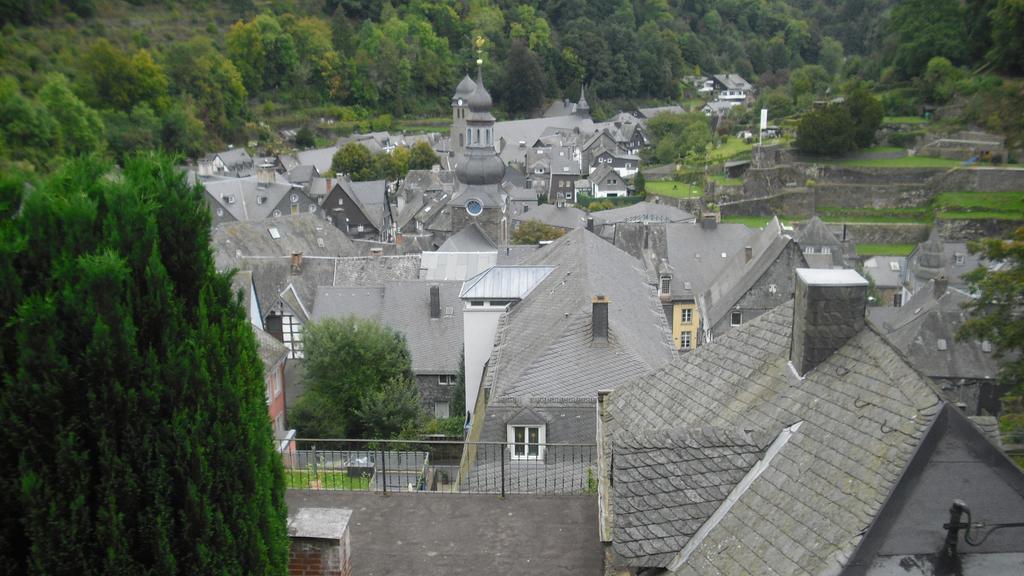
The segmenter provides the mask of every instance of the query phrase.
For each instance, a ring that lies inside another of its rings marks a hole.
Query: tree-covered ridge
[[[323,138],[356,128],[389,129],[393,118],[446,116],[451,89],[479,56],[499,115],[520,116],[537,111],[545,99],[576,98],[584,84],[596,116],[614,111],[607,101],[673,100],[683,95],[686,75],[735,72],[775,97],[763,102],[784,115],[806,111],[810,98],[851,78],[884,87],[925,78],[931,57],[944,57],[955,67],[989,63],[991,70],[1019,73],[1024,56],[1024,11],[1019,0],[549,0],[407,0],[380,3],[375,0],[166,0],[5,0],[0,15],[0,70],[6,90],[42,107],[39,91],[56,74],[63,74],[72,94],[101,116],[99,146],[116,159],[133,150],[159,147],[193,156],[232,143],[258,142],[265,150],[280,145],[276,128],[318,127]],[[0,156],[40,169],[68,153],[44,129],[27,141],[11,137],[0,143]],[[0,126],[6,134],[27,128],[14,120],[15,127]]]
[[[0,182],[0,324],[0,359],[4,366],[0,392],[0,415],[6,432],[0,437],[0,509],[0,558],[5,572],[19,574],[285,574],[288,553],[282,465],[273,445],[265,401],[262,364],[248,319],[226,274],[216,273],[209,243],[209,216],[199,187],[190,187],[168,158],[130,157],[119,175],[112,174],[110,165],[86,159],[69,163],[50,176],[29,185],[7,174]]]

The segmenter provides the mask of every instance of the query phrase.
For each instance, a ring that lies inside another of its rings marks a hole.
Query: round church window
[[[472,216],[477,216],[481,214],[483,209],[482,205],[480,201],[475,199],[470,199],[466,204],[466,209],[468,213]]]

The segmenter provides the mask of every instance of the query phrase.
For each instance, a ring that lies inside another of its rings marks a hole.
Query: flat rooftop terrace
[[[369,492],[288,490],[286,500],[289,510],[310,507],[351,509],[352,515],[349,523],[353,574],[365,576],[405,575],[435,576],[462,574],[485,575],[602,575],[602,548],[599,540],[596,496],[549,496],[515,495],[503,499],[495,495],[473,494],[390,493],[386,495]]]

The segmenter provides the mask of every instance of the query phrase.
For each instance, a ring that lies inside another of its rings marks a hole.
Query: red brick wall
[[[351,561],[347,547],[347,538],[340,541],[334,540],[292,537],[289,564],[289,576],[351,576]]]

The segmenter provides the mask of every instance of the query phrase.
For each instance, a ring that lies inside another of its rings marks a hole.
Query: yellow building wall
[[[672,333],[674,344],[677,350],[682,346],[682,335],[685,331],[690,333],[690,349],[696,347],[699,322],[699,314],[695,303],[691,302],[681,303],[677,302],[673,304],[672,325]],[[686,324],[682,323],[683,311],[689,309],[691,314],[690,322]]]

